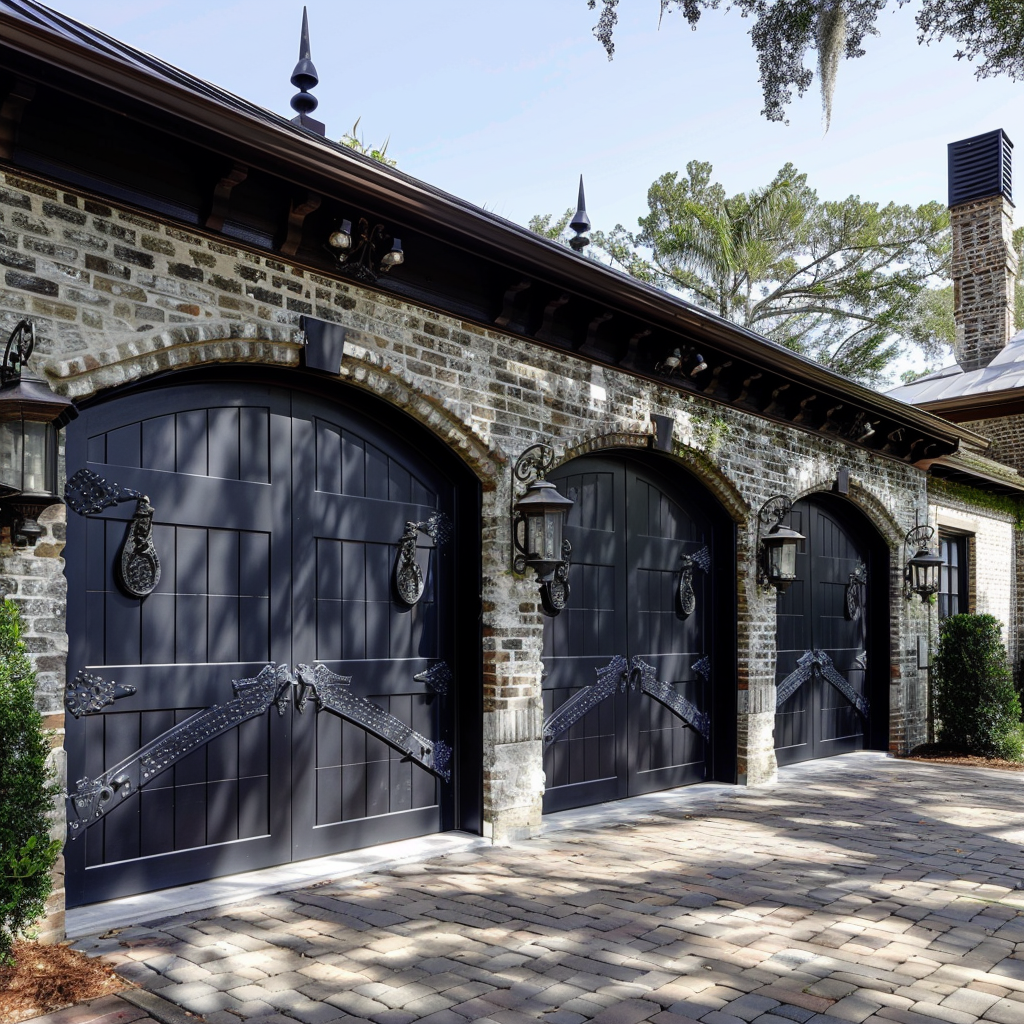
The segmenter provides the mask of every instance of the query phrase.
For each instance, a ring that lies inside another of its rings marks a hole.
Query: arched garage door
[[[806,537],[798,550],[795,582],[778,594],[775,747],[779,765],[869,748],[887,748],[888,706],[887,555],[876,533],[855,507],[839,499],[805,499],[794,504],[789,524]]]
[[[67,476],[96,501],[86,516],[68,515],[69,679],[67,738],[69,769],[68,903],[73,905],[456,827],[474,827],[473,799],[458,799],[460,769],[463,792],[478,789],[478,707],[454,642],[457,549],[450,539],[466,509],[447,472],[372,418],[310,394],[252,383],[187,384],[137,393],[86,409],[68,432]],[[161,565],[160,581],[147,597],[131,596],[118,570],[135,500],[99,509],[115,484],[147,496],[154,509],[152,537]],[[97,473],[106,483],[84,482],[80,470]],[[463,633],[462,650],[479,646]]]
[[[545,811],[565,809],[716,778],[734,782],[735,675],[732,528],[698,485],[666,459],[583,457],[548,474],[574,502],[565,532],[573,547],[568,607],[545,627],[543,698],[545,719]]]

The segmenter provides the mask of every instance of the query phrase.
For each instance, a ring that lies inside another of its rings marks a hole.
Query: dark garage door
[[[66,722],[73,841],[68,844],[68,903],[73,905],[455,827],[456,815],[451,750],[455,746],[452,545],[444,542],[456,512],[454,486],[429,460],[372,421],[314,396],[254,384],[210,383],[147,391],[87,409],[68,432],[68,476],[83,468],[148,496],[155,509],[153,538],[163,569],[155,591],[142,599],[128,596],[115,580],[114,569],[135,504],[129,501],[87,517],[69,515],[69,680],[80,671],[117,685],[114,701]],[[422,598],[412,606],[395,597],[396,558],[407,523],[425,524],[411,543],[423,582]],[[167,731],[217,704],[183,730]]]
[[[797,555],[797,580],[777,596],[777,708],[775,728],[776,755],[780,765],[872,747],[885,747],[888,712],[884,681],[879,671],[888,665],[885,625],[879,622],[879,613],[884,614],[887,562],[871,529],[854,509],[839,500],[829,503],[805,499],[794,504],[789,524],[805,536]]]
[[[729,532],[716,529],[714,513],[693,496],[700,488],[692,482],[687,492],[656,466],[621,458],[584,457],[567,464],[549,475],[574,502],[565,532],[573,547],[568,608],[545,626],[543,695],[545,720],[545,811],[559,810],[697,782],[710,777],[733,778],[729,707],[734,657],[727,652],[732,620],[728,574],[732,556]],[[726,579],[716,579],[715,566],[726,564]]]

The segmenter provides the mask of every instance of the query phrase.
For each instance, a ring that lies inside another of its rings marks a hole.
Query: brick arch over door
[[[721,505],[673,457],[629,448],[587,454],[562,464],[548,475],[575,501],[565,530],[573,548],[568,608],[545,625],[543,694],[545,719],[546,812],[713,779],[736,781],[736,527]]]
[[[890,630],[890,545],[858,503],[832,494],[815,491],[796,500],[788,523],[806,537],[798,547],[796,581],[777,594],[775,748],[779,766],[860,749],[887,749],[889,728]]]
[[[194,325],[176,325],[163,330],[128,337],[67,359],[50,361],[45,368],[54,391],[80,402],[164,374],[206,370],[213,373],[225,367],[273,367],[276,373],[302,366],[300,333],[292,328],[260,322],[217,320]],[[338,378],[349,386],[377,395],[408,414],[455,451],[489,489],[507,460],[499,449],[446,407],[444,394],[432,392],[403,375],[398,375],[385,360],[367,352],[360,356],[346,354]],[[320,377],[322,387],[331,387]]]
[[[357,390],[333,384],[326,394],[306,375],[268,377],[237,368],[178,375],[89,404],[68,430],[67,473],[85,469],[147,495],[155,508],[153,537],[163,570],[155,591],[141,599],[129,596],[115,575],[135,501],[86,517],[70,514],[66,554],[69,583],[69,679],[80,673],[81,701],[70,701],[66,743],[72,791],[67,893],[72,905],[450,828],[479,831],[481,810],[480,642],[472,602],[479,578],[479,484],[451,451],[410,418]],[[423,596],[412,606],[399,598],[395,577],[407,523],[443,517],[454,535],[446,541],[436,526],[415,532],[410,550],[423,578]],[[103,707],[88,706],[90,691],[113,698]],[[300,674],[299,664],[325,669]]]

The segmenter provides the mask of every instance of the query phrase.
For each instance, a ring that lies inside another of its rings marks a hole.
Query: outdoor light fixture
[[[656,364],[655,371],[668,376],[674,376],[683,366],[684,362],[691,364],[689,369],[685,371],[691,378],[709,368],[702,354],[692,349],[688,350],[685,357],[680,347],[675,347],[673,351]]]
[[[5,525],[10,525],[14,542],[20,546],[33,545],[43,531],[35,519],[44,508],[62,501],[57,492],[57,430],[76,416],[77,411],[71,401],[52,392],[45,382],[27,370],[27,363],[33,353],[35,342],[34,323],[22,319],[9,336],[0,366],[0,507]]]
[[[904,595],[908,600],[916,592],[924,603],[939,590],[940,572],[943,562],[940,555],[930,550],[929,544],[936,531],[931,526],[919,525],[907,532],[904,542],[905,573],[904,578]],[[908,557],[909,550],[914,550],[914,554]]]
[[[378,223],[371,226],[366,218],[360,218],[353,233],[352,221],[342,220],[337,228],[328,237],[326,247],[335,261],[339,273],[369,283],[376,282],[380,274],[404,263],[405,258],[400,239],[389,232],[383,225]]]
[[[792,512],[792,504],[789,498],[783,495],[777,495],[768,499],[758,511],[757,579],[760,586],[773,586],[777,590],[785,590],[796,578],[796,558],[799,542],[806,539],[802,534],[781,524]],[[761,527],[770,527],[766,533]]]
[[[553,617],[566,607],[570,589],[568,579],[572,545],[562,536],[565,520],[575,501],[561,495],[553,484],[543,478],[552,463],[555,453],[548,444],[538,443],[527,448],[519,457],[513,467],[511,514],[513,554],[512,567],[514,573],[521,576],[531,567],[537,574],[544,613]]]

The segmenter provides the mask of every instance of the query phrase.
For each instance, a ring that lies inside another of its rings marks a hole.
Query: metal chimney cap
[[[949,144],[948,149],[948,206],[953,207],[973,201],[1002,195],[1012,203],[1012,152],[1013,144],[1001,128],[990,132]]]

